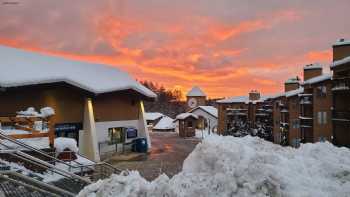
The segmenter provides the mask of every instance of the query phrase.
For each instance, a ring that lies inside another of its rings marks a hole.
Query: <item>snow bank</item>
[[[243,138],[225,137],[213,135],[203,140],[188,157],[184,163],[182,172],[170,179],[165,174],[152,182],[148,182],[140,176],[138,172],[132,172],[128,175],[114,175],[109,179],[95,183],[85,188],[78,196],[121,196],[125,197],[148,196],[175,196],[182,197],[198,196],[205,197],[218,196],[222,197],[231,196],[314,196],[334,196],[341,197],[350,194],[350,150],[343,148],[338,148],[328,143],[305,144],[298,149],[276,145],[258,138],[248,136]]]
[[[60,137],[59,138],[55,138],[54,147],[56,148],[56,152],[60,153],[64,151],[67,148],[72,151],[74,152],[78,152],[79,149],[78,149],[76,140],[72,138],[68,138]]]

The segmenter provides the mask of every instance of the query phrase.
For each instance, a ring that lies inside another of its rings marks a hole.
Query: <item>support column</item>
[[[139,106],[140,104],[139,117],[139,132],[140,136],[145,137],[147,139],[148,147],[149,151],[151,148],[151,140],[148,129],[147,128],[147,124],[145,118],[145,112],[144,108],[143,101],[140,101]]]
[[[81,148],[80,152],[85,156],[91,160],[98,162],[100,161],[100,157],[98,147],[98,143],[96,131],[95,121],[94,117],[92,101],[90,97],[85,100],[84,113],[84,117],[83,130],[82,137],[79,141],[83,140],[82,141],[83,145],[84,144]]]

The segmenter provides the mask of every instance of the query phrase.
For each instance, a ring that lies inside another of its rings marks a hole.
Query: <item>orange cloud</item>
[[[283,22],[299,20],[300,16],[291,10],[275,13],[266,17],[243,21],[233,24],[222,22],[209,17],[193,17],[188,23],[170,24],[158,24],[126,17],[117,17],[108,12],[99,14],[89,17],[92,22],[90,27],[95,34],[90,41],[86,51],[78,54],[73,52],[59,50],[41,45],[35,40],[17,38],[13,39],[0,39],[1,44],[12,46],[77,60],[102,63],[118,67],[131,73],[135,78],[150,80],[162,84],[171,89],[175,88],[188,91],[195,84],[201,86],[210,97],[220,97],[246,94],[250,89],[260,89],[266,93],[271,93],[280,90],[277,80],[261,76],[262,72],[251,72],[255,69],[264,69],[270,72],[281,68],[281,64],[275,60],[264,61],[257,61],[251,64],[240,60],[240,56],[248,54],[251,50],[247,47],[237,47],[225,45],[229,39],[238,39],[241,35],[271,28]],[[110,50],[110,54],[98,53],[101,45]],[[317,58],[319,54],[314,53],[307,56]]]
[[[310,61],[315,62],[319,61],[324,62],[328,62],[332,60],[332,56],[333,56],[332,50],[326,50],[322,51],[313,51],[309,52],[306,54],[306,58]]]

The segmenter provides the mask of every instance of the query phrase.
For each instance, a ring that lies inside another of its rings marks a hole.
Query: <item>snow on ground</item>
[[[108,179],[92,184],[80,192],[79,197],[112,196],[134,197],[139,196],[171,196],[183,197],[198,196],[205,197],[218,196],[222,197],[231,196],[288,196],[292,197],[309,196],[335,196],[339,197],[346,196],[350,193],[350,150],[345,148],[338,148],[329,143],[304,144],[298,149],[276,145],[258,138],[247,136],[243,138],[226,137],[214,135],[206,138],[195,149],[184,162],[182,172],[170,179],[166,175],[162,175],[152,182],[148,182],[135,171],[130,172],[129,175],[113,175]]]
[[[34,172],[19,164],[18,163],[10,162],[0,159],[0,165],[3,165],[10,166],[10,170],[20,172],[21,174],[28,175],[34,175],[42,178],[44,182],[49,182],[56,181],[60,179],[64,178],[64,177],[58,174],[50,172],[47,172],[43,174],[35,172]]]
[[[207,128],[203,130],[199,129],[196,129],[195,133],[195,137],[201,139],[203,139],[211,135],[216,135],[215,133],[211,132],[209,134],[208,128]]]
[[[71,138],[59,137],[60,138],[55,138],[54,146],[56,150],[57,154],[58,153],[64,152],[65,149],[68,149],[76,153],[78,152],[77,141],[75,139]]]

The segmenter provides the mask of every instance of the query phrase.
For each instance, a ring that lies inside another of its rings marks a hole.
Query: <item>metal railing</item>
[[[51,160],[48,162],[28,154],[22,151],[17,149],[13,150],[10,146],[6,145],[3,141],[0,141],[0,144],[7,149],[0,150],[0,153],[5,153],[10,155],[14,157],[27,163],[51,172],[57,174],[61,175],[62,177],[72,181],[81,183],[83,187],[84,186],[89,184],[96,180],[101,179],[108,178],[111,174],[116,173],[121,173],[122,171],[107,163],[103,162],[95,163],[97,162],[92,161],[81,155],[77,154],[77,156],[83,158],[88,161],[89,164],[83,164],[73,160],[68,163],[57,158],[41,150],[26,144],[20,141],[10,137],[3,133],[3,132],[0,128],[0,139],[6,140],[17,145],[21,148],[27,150],[45,157],[47,159]],[[59,168],[52,164],[53,162],[61,164],[66,168]],[[85,171],[89,171],[91,175],[86,175]]]
[[[33,178],[28,177],[20,173],[12,171],[0,171],[0,179],[11,182],[11,183],[22,186],[31,190],[39,192],[45,195],[46,196],[58,196],[56,197],[63,196],[73,196],[77,195],[57,187],[37,180]]]

